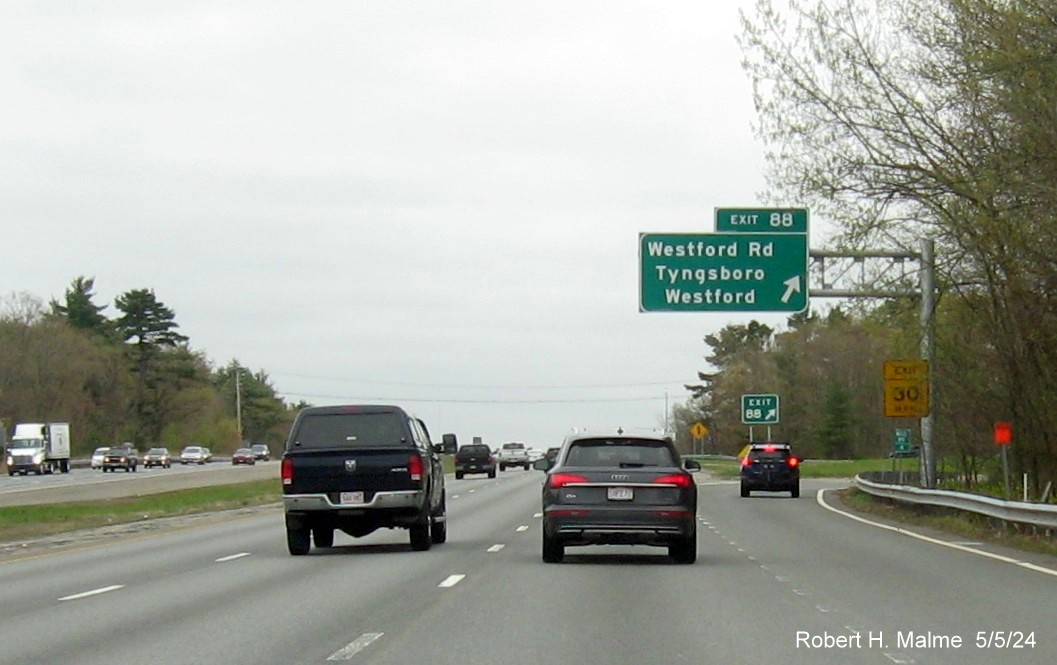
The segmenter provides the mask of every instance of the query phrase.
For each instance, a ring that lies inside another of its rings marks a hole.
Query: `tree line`
[[[1026,472],[1035,491],[1057,477],[1057,50],[1057,9],[1051,0],[788,0],[759,0],[753,10],[742,12],[744,65],[753,83],[759,135],[767,146],[769,196],[775,204],[805,206],[837,226],[836,247],[849,250],[888,248],[915,252],[919,238],[932,238],[937,248],[937,359],[933,368],[936,448],[942,459],[956,459],[966,485],[989,475],[980,466],[996,454],[991,440],[994,421],[1011,421],[1015,437],[1010,451],[1017,477]],[[807,414],[784,408],[782,418],[802,441],[822,453],[862,454],[886,449],[884,428],[876,424],[881,354],[912,358],[918,341],[894,339],[892,330],[918,331],[908,317],[914,309],[892,301],[848,320],[795,321],[785,333],[736,327],[705,339],[719,364],[696,406],[728,423],[724,385],[758,385],[797,376],[796,396],[817,394]],[[828,339],[826,352],[815,356],[821,339]],[[730,344],[742,346],[733,356],[727,352]]]
[[[250,371],[234,359],[222,367],[214,367],[201,352],[191,349],[188,337],[180,333],[174,312],[160,301],[152,289],[132,289],[114,299],[116,314],[112,319],[104,313],[108,306],[95,304],[94,278],[80,276],[73,280],[61,301],[53,299],[48,305],[28,293],[14,293],[0,300],[0,421],[8,431],[18,422],[70,422],[74,454],[85,454],[94,448],[130,440],[138,446],[163,445],[176,449],[191,443],[209,446],[219,451],[231,451],[244,441],[279,444],[301,404],[285,405],[263,371]],[[241,413],[237,413],[237,399],[240,395]]]

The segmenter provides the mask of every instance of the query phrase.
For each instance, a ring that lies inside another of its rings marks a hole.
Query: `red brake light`
[[[794,456],[792,456],[788,458],[788,463],[790,467],[794,467],[798,466],[799,462],[798,458]]]
[[[769,445],[764,447],[765,452],[773,452],[776,450],[775,446],[771,445]]]
[[[752,462],[749,455],[746,455],[746,456],[742,458],[741,465],[742,466],[749,466],[753,463]]]
[[[560,488],[570,484],[588,482],[587,478],[578,474],[560,473],[550,474],[548,481],[549,488],[554,489]]]
[[[283,485],[291,485],[293,480],[293,460],[289,458],[284,458],[281,463],[281,477]]]
[[[419,455],[415,454],[409,457],[408,466],[408,470],[410,474],[411,480],[420,481],[423,479],[424,465],[422,459]]]
[[[692,477],[688,474],[672,474],[655,478],[652,482],[655,484],[673,485],[682,489],[689,488],[693,483]]]

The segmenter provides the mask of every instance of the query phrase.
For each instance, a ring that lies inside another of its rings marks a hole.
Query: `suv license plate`
[[[358,505],[364,503],[364,491],[357,491],[355,492],[340,492],[340,503],[343,505]]]
[[[626,487],[611,487],[607,489],[607,499],[615,501],[629,501],[633,500],[633,489]]]

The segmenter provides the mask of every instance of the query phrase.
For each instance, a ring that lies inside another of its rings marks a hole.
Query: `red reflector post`
[[[994,443],[997,445],[1011,445],[1013,436],[1012,425],[1010,422],[996,422],[994,425]]]

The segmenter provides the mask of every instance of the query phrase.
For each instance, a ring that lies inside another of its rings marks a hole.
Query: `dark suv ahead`
[[[438,453],[454,454],[457,443],[453,434],[444,435],[442,444],[433,445],[424,422],[396,406],[374,405],[351,405],[327,407],[311,407],[300,410],[290,431],[281,465],[281,474],[288,548],[291,555],[308,554],[312,540],[317,547],[332,548],[335,528],[355,537],[362,537],[380,528],[408,528],[412,550],[425,550],[446,540],[446,506],[443,469]]]
[[[666,438],[618,433],[614,435],[579,434],[565,440],[553,468],[546,457],[536,462],[533,467],[549,471],[542,490],[542,560],[549,563],[561,562],[567,545],[644,545],[666,547],[671,558],[678,563],[695,563],[697,551],[696,517],[697,505],[697,485],[688,470],[701,469],[697,461],[687,460],[684,468],[672,441]]]
[[[774,442],[750,443],[741,463],[741,497],[749,497],[751,491],[789,491],[794,499],[800,496],[800,477],[799,466],[801,459],[792,454],[791,444]]]
[[[496,461],[489,447],[483,444],[473,444],[460,447],[454,458],[454,471],[456,479],[461,479],[467,474],[486,473],[489,478],[496,478]]]

